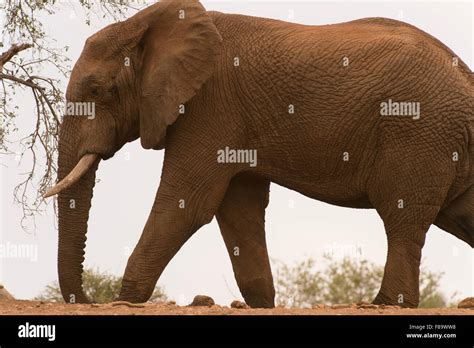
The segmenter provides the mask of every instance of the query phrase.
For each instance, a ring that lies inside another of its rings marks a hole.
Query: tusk
[[[42,196],[45,198],[55,195],[77,182],[89,169],[92,166],[99,156],[96,154],[87,154],[82,156],[78,163],[68,175]]]

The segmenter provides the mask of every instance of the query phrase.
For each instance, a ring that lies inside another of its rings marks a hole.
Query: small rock
[[[231,309],[232,308],[241,309],[245,309],[249,308],[247,304],[241,301],[235,300],[230,304]]]
[[[372,304],[370,302],[362,301],[358,302],[354,305],[359,306],[363,305]]]
[[[95,308],[100,307],[99,304],[95,303],[91,303],[90,306],[91,308]]]
[[[199,295],[195,296],[191,304],[187,305],[190,306],[205,306],[210,307],[214,305],[215,303],[213,299],[211,297],[203,295]]]
[[[351,304],[335,304],[330,307],[333,309],[340,309],[351,308]]]
[[[393,305],[379,304],[381,305],[377,305],[379,309],[386,310],[392,310],[401,309],[403,308],[397,305]]]
[[[402,309],[402,307],[397,305],[386,305],[382,304],[381,306],[380,304],[380,308],[388,310],[395,310]]]
[[[458,308],[473,309],[474,309],[474,297],[469,297],[464,299],[458,304]]]
[[[0,285],[0,301],[11,301],[15,300],[13,296],[5,289],[3,285]]]
[[[378,309],[379,307],[379,306],[374,304],[368,303],[358,303],[357,306],[358,309]]]
[[[174,306],[176,305],[176,301],[169,301],[165,303],[167,304],[165,305]]]
[[[133,303],[126,301],[116,301],[111,303],[111,306],[121,306],[121,305],[133,308],[144,308],[145,306],[144,304],[140,303]]]

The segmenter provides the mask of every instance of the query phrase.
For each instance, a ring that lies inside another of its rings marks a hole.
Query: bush
[[[326,267],[321,271],[315,270],[315,261],[311,258],[298,262],[294,266],[290,267],[276,260],[275,284],[276,288],[276,301],[278,305],[289,307],[312,307],[317,304],[357,303],[362,301],[371,302],[377,294],[383,277],[384,267],[373,263],[367,260],[352,259],[347,257],[341,260],[337,260],[327,256],[325,258]],[[448,303],[446,297],[439,289],[443,273],[435,273],[427,271],[422,267],[420,274],[420,300],[419,307],[430,308],[447,307]]]
[[[83,288],[85,293],[89,300],[96,303],[105,303],[113,301],[118,297],[121,287],[122,277],[113,276],[107,273],[101,272],[97,269],[88,268],[83,271]],[[44,291],[34,299],[37,300],[56,302],[64,302],[58,282],[56,281],[51,284],[47,285]],[[148,302],[155,302],[166,301],[167,297],[161,287],[157,286]]]

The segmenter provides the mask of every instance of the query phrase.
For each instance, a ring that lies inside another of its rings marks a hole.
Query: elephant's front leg
[[[264,223],[265,208],[268,204],[269,188],[269,181],[250,174],[241,174],[232,179],[216,216],[231,260],[236,280],[242,295],[248,305],[254,308],[262,307],[269,308],[274,307],[275,290],[266,245]]]
[[[183,245],[201,226],[210,222],[215,214],[225,192],[230,179],[223,175],[217,178],[207,173],[201,173],[189,170],[181,172],[165,173],[164,169],[160,186],[152,209],[139,241],[128,261],[123,279],[121,292],[118,300],[134,302],[144,302],[149,299],[160,276],[166,266]],[[191,184],[191,174],[195,174],[195,185]]]

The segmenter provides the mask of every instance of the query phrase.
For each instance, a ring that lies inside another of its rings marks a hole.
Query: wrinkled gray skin
[[[407,24],[386,19],[366,19],[329,26],[306,26],[259,18],[206,12],[197,1],[164,1],[148,8],[126,21],[109,26],[89,38],[73,70],[67,91],[67,102],[96,102],[96,117],[92,121],[82,117],[66,117],[61,127],[59,149],[59,179],[63,179],[85,154],[96,154],[103,159],[109,159],[126,143],[139,138],[145,149],[165,149],[165,158],[158,192],[142,235],[127,264],[119,300],[142,302],[147,300],[166,265],[193,233],[216,216],[231,259],[236,279],[245,300],[251,307],[273,307],[275,294],[265,241],[264,216],[269,197],[269,183],[274,182],[315,199],[345,207],[376,209],[384,222],[388,243],[388,254],[381,290],[373,302],[417,307],[419,295],[419,263],[427,229],[433,223],[474,247],[473,125],[474,107],[472,71],[463,63],[453,66],[454,53],[434,38]],[[62,294],[67,302],[87,302],[82,287],[82,263],[97,160],[77,182],[59,193],[59,278]],[[420,102],[421,118],[380,116],[380,104],[386,100]],[[227,146],[231,149],[256,149],[259,163],[251,168],[248,163],[217,163],[217,152]],[[181,103],[186,103],[184,115],[179,113]],[[70,208],[70,199],[76,200],[75,209]],[[343,64],[344,56],[349,58],[349,67]],[[290,104],[294,106],[294,115],[288,112]],[[185,200],[185,209],[180,208],[180,200]],[[239,257],[234,254],[234,247],[239,247]],[[123,64],[130,57],[131,66]]]

